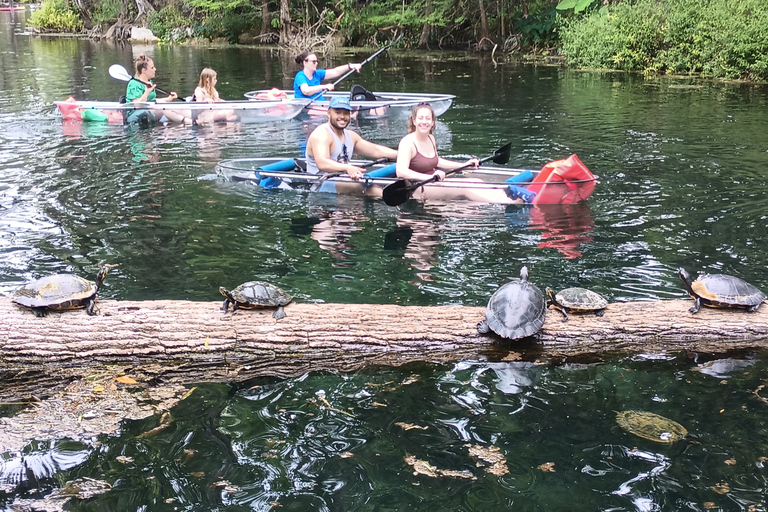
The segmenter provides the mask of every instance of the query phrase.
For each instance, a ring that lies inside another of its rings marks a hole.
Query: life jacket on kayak
[[[591,195],[596,185],[595,177],[583,163],[578,158],[574,153],[566,159],[553,161],[544,165],[531,184],[526,186],[527,190],[536,193],[531,204],[564,204],[577,203],[586,199]]]
[[[255,95],[255,98],[261,100],[279,100],[286,99],[287,97],[286,93],[276,88],[272,88],[271,90],[265,91],[260,92]]]

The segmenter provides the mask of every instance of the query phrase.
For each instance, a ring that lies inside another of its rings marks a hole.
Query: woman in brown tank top
[[[474,158],[462,163],[449,160],[439,157],[434,136],[435,124],[435,116],[432,107],[426,103],[421,103],[413,108],[408,121],[408,134],[399,142],[396,169],[397,177],[405,179],[424,180],[437,175],[439,181],[445,178],[445,170],[451,170],[467,164],[479,165],[479,161]]]

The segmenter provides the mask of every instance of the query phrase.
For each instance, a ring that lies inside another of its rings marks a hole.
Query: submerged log
[[[654,353],[685,350],[712,352],[768,346],[768,306],[752,314],[742,310],[704,309],[694,316],[687,311],[693,301],[679,300],[609,304],[604,316],[572,314],[566,323],[558,311],[550,310],[543,328],[534,339],[511,341],[478,334],[476,324],[484,318],[484,308],[453,306],[423,307],[415,306],[294,303],[286,307],[287,318],[277,321],[272,318],[272,309],[246,310],[223,314],[219,302],[161,301],[98,301],[98,316],[87,316],[83,310],[51,313],[41,318],[5,299],[0,300],[0,366],[23,365],[27,370],[55,363],[59,366],[170,361],[207,365],[247,362],[273,369],[270,374],[295,373],[326,368],[343,370],[367,363],[397,364],[414,360],[453,360],[496,349],[556,356],[571,356],[619,351]]]

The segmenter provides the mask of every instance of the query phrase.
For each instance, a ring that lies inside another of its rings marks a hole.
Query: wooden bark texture
[[[687,312],[693,301],[680,300],[610,304],[603,317],[572,314],[566,323],[559,312],[550,308],[543,329],[531,340],[511,341],[478,334],[475,325],[484,318],[484,308],[455,306],[422,307],[414,306],[331,304],[292,304],[285,308],[288,317],[275,322],[271,309],[239,311],[225,314],[220,309],[221,302],[157,301],[98,301],[98,316],[87,316],[83,310],[50,313],[41,318],[5,299],[0,301],[0,368],[23,364],[26,369],[48,365],[79,365],[169,361],[213,365],[246,362],[271,368],[275,375],[320,369],[349,370],[368,363],[397,364],[413,360],[434,361],[459,359],[501,349],[555,356],[571,356],[619,351],[655,353],[684,350],[715,352],[768,346],[768,306],[754,312],[703,308],[696,316]]]

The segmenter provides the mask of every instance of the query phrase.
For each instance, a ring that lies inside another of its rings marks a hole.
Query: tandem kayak
[[[446,94],[404,93],[390,92],[370,92],[358,85],[354,85],[351,91],[330,91],[324,93],[325,100],[319,100],[311,101],[307,108],[307,114],[312,115],[325,115],[330,101],[335,97],[341,96],[349,98],[353,113],[359,119],[373,119],[391,117],[407,117],[414,106],[420,103],[429,103],[435,112],[435,116],[440,116],[449,109],[456,95]],[[276,99],[291,99],[295,97],[292,90],[271,89],[252,91],[244,94],[249,100],[272,101]]]
[[[291,99],[268,101],[225,101],[213,103],[203,102],[171,102],[123,103],[108,101],[81,101],[70,98],[66,100],[54,102],[64,119],[124,123],[124,112],[138,109],[167,110],[174,111],[187,110],[192,112],[192,118],[208,118],[213,119],[218,114],[228,113],[234,122],[251,123],[258,123],[289,120],[301,113],[308,100],[295,100]]]
[[[575,154],[566,159],[550,162],[539,170],[515,169],[501,167],[485,166],[470,171],[465,176],[427,184],[423,186],[423,194],[417,190],[413,197],[448,201],[461,200],[503,204],[564,204],[577,203],[585,200],[593,193],[598,178],[589,171]],[[216,172],[226,180],[244,182],[265,188],[339,194],[347,194],[372,197],[381,197],[383,188],[397,181],[393,164],[374,164],[364,161],[353,161],[354,165],[365,166],[371,168],[362,179],[355,180],[345,175],[310,174],[303,171],[304,159],[266,158],[243,158],[219,161]]]

